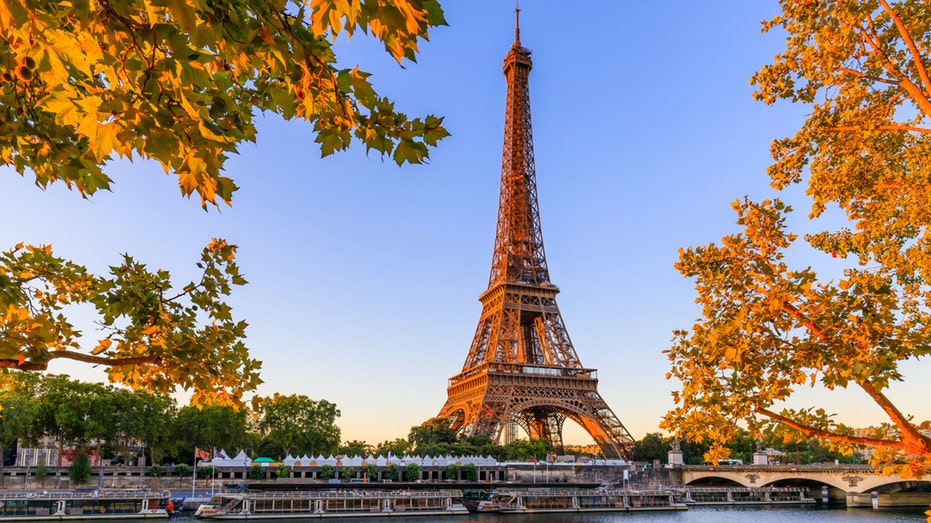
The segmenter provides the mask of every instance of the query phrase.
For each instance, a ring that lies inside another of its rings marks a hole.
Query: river
[[[379,521],[438,523],[648,523],[742,523],[829,522],[846,523],[859,522],[878,523],[901,522],[926,522],[925,509],[885,509],[875,510],[867,508],[848,509],[844,508],[827,508],[815,506],[800,507],[694,507],[686,511],[638,513],[562,514],[473,514],[469,516],[429,517],[404,519],[396,516],[380,518],[348,518],[330,519],[335,522],[357,523]],[[171,519],[173,523],[209,522],[186,515]],[[293,522],[302,520],[262,520],[270,522]]]

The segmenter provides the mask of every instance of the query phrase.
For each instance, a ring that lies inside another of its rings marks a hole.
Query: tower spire
[[[516,4],[515,7],[515,41],[514,45],[517,47],[520,47],[520,38],[519,19],[520,7]]]

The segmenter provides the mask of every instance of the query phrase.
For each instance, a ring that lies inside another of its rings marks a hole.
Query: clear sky
[[[241,188],[229,209],[203,211],[197,201],[181,198],[176,180],[151,163],[113,163],[114,190],[85,200],[59,184],[43,192],[7,169],[0,169],[0,249],[21,242],[53,245],[55,252],[102,274],[125,253],[187,281],[202,248],[215,236],[239,245],[239,266],[250,284],[233,292],[234,315],[249,322],[247,346],[263,363],[261,395],[297,393],[337,403],[344,440],[358,439],[373,443],[406,436],[410,427],[436,415],[446,399],[446,380],[461,370],[482,307],[476,298],[487,286],[495,229],[505,101],[502,61],[514,38],[514,2],[502,0],[443,1],[449,26],[433,30],[417,61],[402,68],[362,34],[337,49],[343,65],[373,72],[373,84],[409,115],[441,114],[451,135],[432,151],[429,165],[400,168],[359,148],[321,160],[310,126],[269,116],[260,122],[258,144],[246,144],[226,167]],[[691,284],[673,269],[679,247],[707,243],[735,230],[730,202],[747,194],[757,198],[772,196],[765,174],[771,140],[791,134],[803,120],[804,108],[783,104],[771,108],[751,100],[750,76],[781,49],[779,34],[760,34],[760,21],[778,13],[776,1],[650,2],[522,0],[521,42],[534,53],[530,86],[541,221],[551,279],[562,290],[557,301],[582,364],[599,370],[599,391],[636,439],[655,431],[677,385],[664,380],[669,365],[660,351],[669,346],[673,329],[690,327],[698,313]],[[892,387],[892,398],[921,420],[931,417],[926,400],[930,371],[915,364],[904,368],[908,383]],[[823,401],[856,427],[882,421],[878,409],[862,407],[863,396],[851,393],[802,398],[800,407]],[[101,376],[83,366],[56,365],[51,368],[85,380]],[[797,260],[806,265],[824,263],[824,254],[802,253]],[[568,430],[568,442],[591,443],[581,430]],[[805,204],[797,192],[786,197],[804,212]]]

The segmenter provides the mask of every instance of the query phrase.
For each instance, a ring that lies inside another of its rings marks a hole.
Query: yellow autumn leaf
[[[98,355],[103,352],[107,350],[111,347],[112,343],[111,339],[104,339],[99,341],[98,345],[90,352],[94,355]]]

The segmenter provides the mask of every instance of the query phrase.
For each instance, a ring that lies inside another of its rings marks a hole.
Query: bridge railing
[[[877,469],[870,465],[852,464],[813,464],[795,465],[791,464],[783,465],[757,465],[747,464],[745,465],[683,465],[675,467],[685,470],[694,471],[710,471],[725,472],[729,471],[738,472],[744,471],[781,472],[845,472],[874,473]]]

